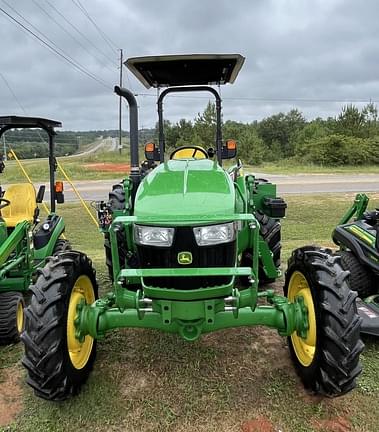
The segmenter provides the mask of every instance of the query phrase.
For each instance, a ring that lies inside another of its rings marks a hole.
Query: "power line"
[[[8,88],[10,92],[13,96],[19,106],[25,115],[27,115],[26,109],[23,106],[19,100],[17,96],[3,74],[0,71],[0,75]],[[7,159],[6,150],[5,137],[5,133],[3,136],[4,149],[4,153],[3,157],[5,157],[5,161]],[[45,143],[47,143],[46,142],[41,135],[40,131],[37,131],[38,134],[41,141]],[[8,135],[7,133],[7,138],[9,138]]]
[[[113,88],[100,78],[97,77],[90,72],[84,67],[77,62],[69,56],[64,53],[57,45],[46,36],[20,14],[4,0],[1,0],[26,22],[38,31],[47,40],[45,40],[39,36],[19,21],[5,10],[0,7],[0,11],[4,14],[11,20],[18,25],[25,31],[31,35],[50,50],[71,65],[77,70],[94,80],[100,84],[107,89]],[[52,46],[55,45],[57,49]],[[49,41],[50,43],[46,42]]]
[[[16,94],[12,88],[8,81],[3,74],[0,71],[0,75],[16,102],[19,106],[25,115],[27,116],[28,114],[26,110],[19,100]],[[75,138],[66,138],[58,132],[56,139],[57,144],[58,143],[63,143],[57,141],[62,140],[69,141],[77,141],[77,139]],[[8,140],[13,138],[25,138],[25,135],[21,133],[17,136],[12,136],[12,132],[11,134],[7,133],[6,135]],[[36,133],[41,141],[45,144],[47,144],[47,142],[43,137],[40,130],[38,129],[37,128]],[[34,134],[34,136],[26,134],[26,135],[29,139],[33,138],[33,139],[37,138]]]
[[[258,97],[223,97],[222,100],[237,100],[254,101],[277,102],[309,102],[332,103],[367,103],[371,102],[375,103],[379,103],[379,99],[374,99],[370,98],[364,99],[365,98],[353,99],[355,98],[347,99],[336,99],[307,98],[280,98]],[[175,98],[188,99],[209,99],[212,97],[200,96],[195,96],[173,95],[168,95],[167,97]],[[136,93],[135,96],[152,97],[156,98],[156,95],[147,93]]]
[[[93,25],[97,30],[102,38],[106,43],[113,53],[114,50],[118,50],[117,46],[105,33],[97,24],[85,8],[81,3],[80,0],[72,0],[72,1],[77,8],[82,12]]]
[[[1,0],[23,20],[28,24],[37,32],[49,42],[43,41],[43,39],[38,37],[38,36],[25,26],[20,23],[13,17],[9,13],[8,15],[22,26],[28,30],[36,37],[40,40],[46,45],[48,45],[50,49],[53,48],[54,52],[59,51],[58,54],[62,56],[82,72],[91,77],[97,81],[102,81],[103,85],[108,86],[106,82],[92,73],[86,68],[68,54],[62,49],[52,40],[29,21],[21,14],[9,4],[6,0]],[[49,46],[49,43],[54,46]]]
[[[26,111],[22,104],[20,102],[12,88],[7,80],[3,74],[3,73],[0,72],[0,75],[10,92],[23,112],[24,113],[26,113]]]
[[[89,13],[79,0],[72,0],[72,1],[77,8],[82,12],[93,25],[97,30],[102,38],[107,44],[108,46],[111,50],[113,52],[114,50],[119,51],[118,47],[97,24],[93,18],[91,17]],[[131,85],[128,72],[126,69],[126,76],[128,83],[128,84],[131,89]],[[123,66],[124,65],[119,66],[122,68]]]
[[[35,5],[51,20],[64,32],[75,42],[79,45],[88,53],[92,55],[95,59],[101,63],[103,62],[98,57],[93,54],[88,52],[87,48],[71,33],[57,20],[39,4],[38,4],[36,0],[32,0]],[[105,64],[105,67],[112,72],[114,71],[107,65],[109,64]]]
[[[116,66],[119,66],[115,63],[114,59],[112,59],[98,47],[82,32],[61,13],[49,0],[45,0],[48,5],[69,25],[84,39],[97,51],[105,58],[109,61]]]

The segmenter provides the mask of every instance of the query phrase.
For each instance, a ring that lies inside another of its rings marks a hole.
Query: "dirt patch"
[[[334,418],[322,420],[316,420],[313,422],[313,426],[316,430],[321,432],[322,431],[327,432],[325,431],[342,432],[348,432],[352,431],[352,427],[350,422],[346,418],[340,417],[336,417]]]
[[[241,431],[244,432],[275,432],[276,430],[270,420],[262,416],[260,416],[255,419],[244,422],[241,426]]]
[[[125,173],[130,171],[130,164],[124,163],[110,163],[104,162],[106,163],[95,163],[85,164],[84,167],[91,170],[96,171],[110,172],[114,172]]]
[[[142,393],[149,390],[154,384],[151,377],[148,379],[146,375],[139,376],[135,375],[130,376],[127,382],[122,382],[120,393],[127,398],[131,399],[137,397]]]
[[[4,426],[13,421],[22,408],[22,389],[20,385],[21,370],[17,367],[10,367],[12,368],[2,369],[0,377],[0,426]]]

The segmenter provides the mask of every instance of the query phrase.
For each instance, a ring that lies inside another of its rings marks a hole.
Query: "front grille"
[[[168,248],[145,246],[137,245],[137,251],[141,268],[192,268],[219,267],[232,267],[235,265],[236,243],[235,241],[228,243],[212,246],[198,246],[194,237],[193,231],[191,227],[179,227],[175,229],[175,234],[172,246]],[[186,290],[191,289],[197,289],[201,287],[209,287],[231,283],[231,277],[219,276],[213,277],[154,277],[144,278],[144,282],[149,286],[180,289]],[[178,262],[178,253],[185,251],[191,252],[193,261],[191,265],[180,265]]]

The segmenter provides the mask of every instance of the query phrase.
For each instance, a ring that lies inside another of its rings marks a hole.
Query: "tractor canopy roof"
[[[239,54],[192,54],[190,55],[172,55],[140,57],[130,58],[124,63],[146,88],[155,87],[153,88],[189,85],[205,85],[233,83],[235,80],[244,62],[245,58]]]
[[[49,128],[60,127],[62,126],[61,122],[56,121],[43,118],[22,116],[0,116],[0,128],[7,126],[13,128],[41,128],[45,129]]]

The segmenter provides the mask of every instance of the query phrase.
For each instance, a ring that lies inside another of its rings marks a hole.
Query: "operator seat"
[[[33,224],[35,211],[37,207],[36,198],[36,192],[34,186],[28,183],[21,184],[9,185],[3,197],[4,198],[10,201],[10,205],[2,209],[1,214],[8,228],[9,227],[14,227],[19,223],[26,220]]]
[[[208,157],[206,150],[199,146],[184,146],[176,149],[171,153],[170,158],[175,160],[180,159],[207,159]]]

